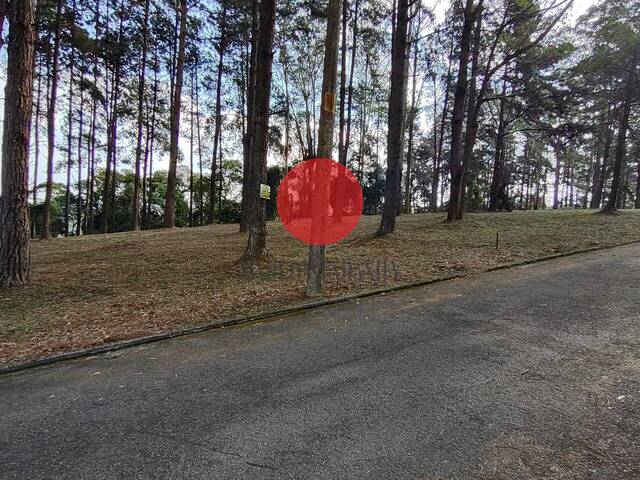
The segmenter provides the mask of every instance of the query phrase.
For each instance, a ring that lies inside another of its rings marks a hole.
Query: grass
[[[307,248],[287,234],[278,221],[268,224],[269,259],[253,271],[237,263],[247,241],[234,224],[197,228],[102,235],[34,242],[32,249],[32,280],[28,287],[0,291],[0,364],[33,359],[59,352],[102,344],[209,322],[217,319],[268,310],[305,301],[304,274]],[[380,217],[363,217],[354,233],[343,241],[327,249],[327,296],[331,297],[406,283],[482,271],[488,268],[587,248],[609,246],[640,239],[640,212],[627,211],[614,215],[602,215],[592,211],[560,211],[516,212],[508,214],[468,214],[462,223],[448,226],[440,214],[406,215],[399,218],[396,233],[384,238],[373,237]],[[496,250],[496,232],[501,239]]]

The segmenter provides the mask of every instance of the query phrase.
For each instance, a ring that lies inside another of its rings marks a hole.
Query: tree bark
[[[101,233],[107,233],[109,226],[108,218],[109,216],[109,205],[110,201],[109,196],[111,176],[113,141],[113,112],[118,109],[113,109],[114,100],[113,95],[114,89],[113,79],[109,80],[109,62],[105,59],[105,68],[104,81],[105,99],[104,106],[107,126],[106,129],[107,142],[106,151],[106,163],[101,195],[102,203],[101,216]],[[110,19],[109,12],[110,0],[106,0],[106,6],[105,23],[106,27],[105,36],[110,35]]]
[[[118,110],[120,95],[120,84],[122,73],[122,60],[120,52],[118,52],[115,61],[115,69],[111,85],[111,91],[110,110],[108,114],[107,139],[107,153],[105,175],[102,196],[102,223],[101,227],[102,233],[108,233],[110,224],[112,229],[115,227],[115,197],[117,178],[117,149],[119,109]],[[118,49],[122,43],[124,30],[124,16],[120,16],[117,39]],[[120,8],[123,9],[123,1],[120,1]],[[105,82],[107,77],[105,74]]]
[[[483,9],[483,1],[481,0],[475,10],[476,23],[474,32],[471,77],[469,83],[468,98],[467,100],[468,106],[464,144],[462,162],[462,175],[457,197],[450,200],[450,210],[455,208],[455,216],[456,220],[462,220],[465,208],[466,196],[466,192],[471,186],[475,179],[469,177],[474,173],[473,162],[473,153],[479,127],[479,120],[480,110],[484,93],[482,88],[478,97],[477,92],[477,80],[479,73],[480,47],[482,31]]]
[[[223,189],[224,171],[223,160],[222,137],[222,118],[221,120],[220,127],[220,131],[218,135],[218,142],[219,146],[218,157],[218,197],[218,223],[221,224],[222,222],[223,198]]]
[[[8,7],[9,33],[7,71],[7,81],[5,89],[4,128],[2,144],[2,169],[0,205],[0,288],[14,287],[26,284],[29,276],[30,262],[30,228],[28,202],[28,193],[29,143],[31,126],[34,53],[35,35],[34,31],[33,4],[31,0],[11,1]]]
[[[37,85],[36,104],[34,120],[35,120],[34,133],[34,159],[32,201],[33,208],[37,205],[38,181],[38,172],[40,156],[40,123],[41,109],[42,87],[42,74],[40,65],[39,63],[37,69],[34,69],[37,79]],[[37,227],[35,218],[35,214],[31,220],[32,228],[32,238],[35,239]],[[34,66],[37,62],[37,52],[34,51]],[[4,0],[0,0],[0,2],[4,4]]]
[[[408,117],[409,128],[408,131],[408,139],[406,163],[407,167],[405,175],[405,183],[403,209],[405,213],[411,213],[412,205],[412,181],[413,179],[412,170],[414,143],[414,133],[417,115],[417,111],[418,107],[417,102],[417,78],[418,74],[417,70],[418,62],[418,40],[419,32],[417,32],[413,42],[413,56],[412,79],[411,105]],[[434,131],[436,131],[435,124],[434,125]]]
[[[561,164],[561,160],[562,146],[559,139],[556,139],[553,145],[553,147],[556,159],[554,174],[554,182],[553,203],[552,208],[555,210],[559,208],[560,204],[560,184]]]
[[[611,108],[609,105],[604,120],[605,120],[604,133],[601,129],[599,144],[604,136],[604,145],[602,149],[602,163],[597,158],[594,170],[591,195],[590,208],[595,209],[599,209],[602,205],[602,198],[604,187],[604,183],[608,174],[609,160],[613,135],[611,129]]]
[[[253,144],[255,136],[255,123],[254,119],[255,103],[255,90],[256,80],[258,31],[259,19],[259,5],[257,0],[252,0],[252,13],[251,44],[246,94],[247,98],[247,124],[245,137],[243,139],[243,179],[242,190],[241,211],[240,232],[245,232],[248,230],[250,201],[251,193],[251,184],[250,175],[254,170],[251,166]]]
[[[70,48],[69,74],[68,105],[68,112],[67,149],[65,196],[64,225],[64,233],[67,238],[69,236],[70,208],[71,184],[71,172],[73,160],[72,157],[72,141],[74,110],[73,106],[74,100],[74,88],[75,60],[74,49]]]
[[[85,221],[86,232],[91,235],[94,231],[95,213],[94,205],[95,199],[95,177],[96,155],[96,143],[97,117],[98,99],[94,94],[92,105],[90,133],[87,142],[88,152],[87,175],[87,193]],[[100,1],[96,0],[95,5],[95,11],[94,26],[97,38],[100,36]],[[94,54],[93,63],[93,81],[96,86],[98,83],[98,64],[99,58],[97,54]]]
[[[59,75],[58,76],[59,57],[62,23],[62,0],[58,0],[56,11],[56,30],[54,38],[54,42],[51,77],[51,84],[50,95],[47,113],[47,132],[48,142],[47,165],[47,174],[45,200],[43,211],[43,220],[42,235],[44,239],[50,239],[50,226],[51,206],[53,182],[53,164],[55,149],[55,117]]]
[[[148,46],[148,30],[149,18],[150,0],[145,0],[142,30],[142,52],[139,69],[138,86],[137,137],[133,192],[132,209],[132,226],[133,230],[140,230],[140,199],[141,177],[141,170],[143,142],[144,104],[144,100]]]
[[[354,78],[356,62],[358,29],[359,10],[360,0],[355,0],[352,38],[351,61],[349,76],[349,80],[347,89],[348,95],[346,113],[347,111],[346,126],[346,131],[341,163],[345,166],[347,165],[348,154],[350,147],[351,140],[353,101],[354,93]]]
[[[222,116],[221,112],[222,104],[222,83],[224,63],[224,58],[226,47],[226,6],[224,6],[222,11],[221,28],[221,34],[219,48],[219,57],[217,75],[215,112],[215,125],[210,184],[210,199],[208,217],[208,224],[214,223],[215,198],[215,188],[217,175],[222,175],[222,171],[216,172],[216,162],[218,161],[220,146],[222,122]],[[221,192],[218,192],[219,198],[219,209],[220,211],[220,196]],[[220,216],[222,212],[218,211]]]
[[[396,216],[400,216],[403,211],[403,190],[404,168],[406,149],[406,143],[408,119],[408,86],[410,59],[410,43],[409,39],[411,35],[410,31],[411,26],[408,22],[407,27],[407,43],[405,55],[403,80],[404,80],[402,104],[404,107],[404,121],[401,126],[401,131],[400,133],[402,141],[401,149],[398,164],[398,172],[396,204]]]
[[[346,111],[347,75],[347,36],[349,5],[349,0],[343,0],[341,44],[341,57],[340,80],[340,96],[339,119],[339,132],[338,136],[339,140],[338,150],[339,156],[339,163],[346,166],[346,159],[344,155],[345,143]]]
[[[178,52],[174,93],[172,102],[171,123],[171,134],[170,149],[169,168],[165,206],[164,218],[164,228],[175,228],[176,190],[177,162],[178,160],[181,106],[185,56],[187,19],[187,0],[180,0],[179,4],[180,8],[180,30],[178,44]]]
[[[531,174],[531,167],[529,162],[530,150],[530,145],[528,136],[525,135],[525,143],[523,155],[523,160],[524,164],[523,169],[523,180],[522,178],[523,186],[522,190],[523,192],[524,198],[523,207],[525,211],[529,210],[530,204],[530,195],[532,175]],[[524,182],[526,177],[526,183]]]
[[[76,236],[80,236],[82,232],[82,159],[83,145],[84,115],[84,90],[81,88],[79,103],[80,101],[80,107],[78,123],[77,166],[77,186],[76,209],[76,227],[75,232]],[[84,83],[85,76],[84,71],[84,60],[81,65],[81,84]]]
[[[506,130],[505,113],[506,107],[504,98],[499,99],[498,128],[496,134],[496,138],[492,179],[490,190],[489,212],[501,211],[505,209],[507,200],[505,190],[506,185],[504,181],[505,175],[505,140]],[[507,67],[505,67],[505,71],[503,79],[502,92],[501,96],[504,97],[507,91]]]
[[[327,27],[325,41],[325,48],[321,108],[318,136],[318,158],[332,159],[335,122],[335,106],[337,75],[338,47],[340,32],[341,0],[329,0],[327,11]],[[307,276],[307,295],[312,297],[322,295],[324,285],[325,269],[325,245],[317,244],[311,244],[309,248]],[[329,194],[327,185],[319,191],[314,190],[312,205],[317,202],[324,207],[328,202]],[[317,232],[321,233],[325,227],[326,219],[320,212],[320,219],[312,218],[311,234],[312,242]]]
[[[365,88],[362,104],[360,110],[360,134],[358,154],[358,159],[357,178],[360,183],[363,183],[364,177],[365,157],[364,157],[366,137],[368,128],[370,107],[370,96]],[[365,51],[365,57],[364,80],[366,85],[370,69],[370,52]],[[379,129],[376,130],[376,150],[375,159],[379,158]],[[379,120],[379,114],[377,120]]]
[[[476,15],[476,11],[473,0],[467,0],[464,12],[464,21],[460,43],[459,67],[454,99],[452,123],[451,148],[449,166],[451,178],[450,193],[450,199],[459,198],[463,180],[462,149],[462,138],[465,101],[467,95],[468,79],[468,66],[471,50],[472,33]],[[451,222],[456,221],[458,212],[456,202],[449,202],[447,221]]]
[[[87,234],[92,234],[94,230],[95,210],[94,211],[95,193],[95,176],[96,154],[96,141],[97,119],[97,107],[98,101],[94,98],[92,108],[90,133],[87,141],[89,154],[88,156],[87,171],[87,186],[86,203],[85,226]]]
[[[148,160],[148,175],[147,198],[147,203],[145,208],[145,223],[148,230],[151,226],[151,205],[153,186],[153,165],[155,140],[156,124],[159,90],[160,87],[158,75],[159,70],[158,51],[157,46],[154,46],[154,73],[153,98],[151,108],[151,120],[147,137],[147,147],[145,153],[145,164]]]
[[[387,163],[384,204],[378,235],[385,235],[394,232],[396,219],[400,202],[400,179],[401,165],[405,141],[404,136],[406,121],[406,85],[405,77],[407,58],[407,40],[409,16],[409,0],[398,0],[396,23],[394,32],[392,52],[391,93],[389,103],[387,149]]]
[[[611,212],[616,211],[620,193],[620,184],[623,167],[625,160],[627,135],[632,104],[634,100],[634,95],[637,77],[637,68],[640,56],[640,50],[636,50],[631,62],[627,80],[625,100],[619,126],[612,182],[609,197],[607,203],[603,209],[603,212]]]
[[[434,143],[437,143],[437,153],[434,158],[434,164],[432,180],[432,186],[430,202],[430,209],[434,212],[438,212],[438,192],[440,181],[445,131],[450,99],[452,75],[451,74],[452,66],[451,57],[453,57],[453,40],[449,57],[448,69],[447,73],[445,91],[444,104],[442,110],[442,115],[440,123],[440,128],[438,140]],[[434,80],[434,112],[437,112],[437,102],[436,97],[435,78]],[[434,113],[434,129],[435,129],[437,113]]]
[[[194,97],[195,93],[194,86],[194,72],[191,73],[190,90],[190,146],[190,152],[189,160],[190,164],[189,173],[189,214],[188,223],[189,227],[193,227],[194,223],[193,208],[194,204],[193,200],[194,194],[194,124],[195,115],[194,110]]]
[[[198,182],[199,204],[198,226],[203,224],[204,194],[203,189],[203,157],[202,142],[201,129],[200,112],[199,89],[199,66],[196,62],[195,69],[195,92],[196,114],[196,125],[198,148],[198,163],[199,173]]]
[[[272,81],[273,47],[276,9],[275,0],[263,0],[261,5],[257,46],[256,69],[256,81],[254,95],[255,104],[253,140],[251,144],[250,175],[247,183],[248,191],[247,211],[248,215],[247,221],[249,234],[243,258],[255,263],[266,255],[266,236],[265,213],[260,197],[260,182],[266,179],[266,169],[268,146],[269,114],[270,98]]]

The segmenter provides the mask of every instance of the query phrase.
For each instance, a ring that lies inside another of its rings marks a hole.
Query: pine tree
[[[34,51],[35,38],[32,0],[22,0],[9,2],[7,14],[9,26],[7,81],[5,89],[4,129],[2,143],[2,169],[0,205],[0,288],[4,288],[24,285],[28,280],[30,265],[30,228],[28,204],[28,176],[30,136],[32,108]]]

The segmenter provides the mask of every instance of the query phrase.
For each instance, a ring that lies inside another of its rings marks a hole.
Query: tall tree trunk
[[[177,61],[179,44],[180,22],[181,18],[179,0],[174,0],[170,3],[175,7],[175,17],[173,27],[173,40],[171,46],[171,50],[169,62],[170,80],[170,97],[172,103],[173,102],[175,92]],[[171,107],[174,106],[171,102]]]
[[[196,124],[198,148],[198,158],[199,176],[198,181],[199,203],[199,208],[198,225],[202,225],[203,223],[204,195],[203,190],[203,156],[201,130],[200,113],[199,88],[199,66],[196,62],[195,69],[195,91],[196,113]]]
[[[119,112],[114,112],[113,119],[114,117],[112,140],[112,167],[110,187],[109,195],[111,208],[110,211],[110,219],[111,231],[116,231],[117,227],[116,222],[116,195],[118,184],[118,146]],[[119,88],[121,74],[119,65],[118,70],[117,80],[115,84],[115,91],[120,92],[120,86]],[[117,100],[120,94],[116,94],[116,102],[114,102],[114,106],[118,105]]]
[[[412,79],[411,108],[408,117],[409,128],[408,133],[408,141],[406,162],[407,168],[405,176],[404,203],[403,201],[405,213],[411,213],[412,203],[412,182],[413,178],[412,174],[412,170],[414,143],[414,134],[418,107],[417,103],[418,49],[418,44],[419,30],[415,35],[413,43],[413,56]],[[434,123],[434,131],[436,130]]]
[[[626,209],[627,196],[630,191],[629,186],[629,170],[625,168],[626,172],[622,175],[624,179],[621,186],[621,190],[619,195],[618,208],[622,209]]]
[[[158,52],[157,46],[154,46],[154,74],[153,97],[151,109],[151,119],[147,142],[147,148],[145,154],[145,159],[148,159],[148,176],[147,199],[147,203],[145,209],[145,220],[146,228],[150,230],[151,224],[151,208],[153,185],[153,168],[156,122],[158,102],[159,82],[158,73],[159,69]]]
[[[552,208],[555,210],[559,208],[560,204],[560,188],[561,162],[562,146],[559,139],[554,140],[553,149],[554,149],[556,164],[555,162],[554,180],[553,203]]]
[[[34,131],[34,160],[33,179],[32,202],[33,207],[35,207],[37,203],[38,183],[38,172],[40,156],[40,123],[41,109],[42,87],[42,75],[40,63],[37,63],[37,52],[34,52],[34,63],[38,65],[36,70],[37,82],[37,87]],[[37,228],[35,214],[31,220],[32,228],[32,238],[36,239],[36,232]],[[4,0],[0,0],[3,4]]]
[[[88,186],[86,206],[86,232],[91,235],[94,231],[95,215],[94,202],[95,204],[95,177],[96,155],[96,144],[97,116],[98,100],[97,96],[93,95],[90,134],[87,142],[89,151],[87,169],[87,178]],[[99,39],[100,33],[100,0],[96,0],[95,5],[95,9],[94,26],[96,35]],[[98,70],[99,56],[94,53],[93,64],[93,82],[97,87],[98,81]]]
[[[179,4],[180,8],[180,29],[178,45],[178,52],[175,82],[171,113],[171,134],[170,149],[169,168],[164,217],[164,228],[175,228],[176,190],[177,162],[178,160],[181,107],[183,79],[185,59],[186,39],[187,17],[187,0],[180,0]]]
[[[319,158],[331,159],[333,154],[335,119],[335,107],[338,55],[338,48],[340,32],[341,0],[329,0],[327,11],[327,26],[325,42],[322,93],[320,119],[318,135],[318,154]],[[314,296],[322,295],[324,285],[325,269],[325,245],[319,244],[311,244],[309,248],[307,276],[307,296]],[[326,218],[312,218],[311,233],[311,239],[319,238],[326,227]],[[327,204],[329,196],[328,185],[320,191],[314,191],[313,203],[317,202],[323,206]]]
[[[82,232],[82,160],[83,144],[84,114],[84,90],[81,88],[80,99],[80,105],[78,129],[77,173],[77,186],[76,209],[76,227],[75,232],[76,236],[80,236]],[[81,84],[83,84],[85,79],[84,74],[84,59],[81,65]]]
[[[571,159],[569,171],[569,206],[573,209],[575,206],[575,156],[571,154]]]
[[[452,76],[452,60],[454,43],[452,42],[449,56],[448,69],[446,79],[445,94],[440,123],[439,136],[437,142],[437,153],[434,160],[434,166],[432,180],[432,186],[430,202],[430,209],[434,212],[438,212],[438,193],[442,168],[442,163],[444,140],[450,99]],[[437,112],[437,106],[435,81],[434,77],[434,112]],[[437,113],[434,113],[434,131],[435,129]]]
[[[536,148],[536,154],[535,177],[535,187],[534,202],[533,209],[537,211],[540,207],[540,190],[541,190],[540,186],[542,174],[541,170],[542,168],[541,161],[542,163],[541,156]]]
[[[611,187],[608,201],[603,210],[605,212],[612,212],[616,210],[620,192],[620,185],[623,167],[625,162],[627,133],[629,128],[629,122],[632,104],[634,100],[634,95],[637,77],[637,69],[640,56],[640,49],[634,52],[634,55],[629,67],[626,89],[626,93],[625,100],[619,125],[614,167]]]
[[[406,121],[406,89],[407,85],[405,78],[407,59],[407,40],[409,16],[409,0],[398,0],[398,6],[393,41],[391,79],[391,93],[389,103],[387,147],[387,163],[384,204],[378,235],[385,235],[394,232],[396,219],[400,202],[400,185],[401,165],[404,148],[404,136]]]
[[[221,31],[220,43],[218,49],[219,57],[217,74],[216,93],[215,116],[215,126],[213,150],[211,167],[210,190],[210,199],[208,217],[208,224],[214,223],[215,199],[215,188],[218,174],[221,178],[222,170],[216,172],[216,166],[221,148],[220,142],[221,140],[222,118],[221,110],[222,108],[222,84],[224,64],[224,57],[226,49],[226,6],[223,6],[223,10],[220,27]],[[218,192],[220,198],[221,192]],[[219,216],[222,214],[219,210]]]
[[[347,36],[349,9],[349,0],[343,0],[342,11],[341,55],[340,80],[340,96],[339,119],[339,132],[338,136],[339,140],[338,150],[339,156],[339,163],[346,166],[346,159],[344,156],[345,140],[346,112],[347,56]]]
[[[439,170],[438,153],[439,149],[438,132],[438,116],[437,77],[434,72],[432,79],[433,87],[433,166],[431,180],[431,186],[429,202],[429,210],[433,211],[437,211],[437,194],[439,183]]]
[[[347,89],[348,93],[347,106],[346,131],[341,163],[346,166],[351,140],[353,103],[354,91],[354,82],[355,70],[357,55],[357,39],[359,30],[358,25],[360,0],[355,0],[352,37],[351,60],[348,87]]]
[[[582,193],[582,197],[580,205],[581,208],[586,210],[588,208],[589,200],[589,194],[592,189],[591,181],[594,176],[594,172],[598,165],[597,158],[597,153],[594,151],[592,151],[590,156],[589,163],[589,167],[585,174],[584,181],[585,189],[580,189],[578,185],[578,191]]]
[[[119,109],[118,109],[120,97],[120,84],[122,72],[122,57],[118,51],[115,62],[115,69],[111,83],[111,88],[110,111],[108,115],[107,150],[105,177],[103,188],[102,197],[103,210],[102,211],[102,233],[106,233],[115,228],[115,194],[117,186],[117,150]],[[120,17],[118,30],[117,41],[118,48],[122,43],[124,28],[124,15]],[[120,4],[120,9],[123,9],[123,0]]]
[[[468,67],[471,50],[472,33],[477,11],[474,7],[474,0],[467,0],[464,12],[464,21],[460,43],[460,50],[458,76],[454,97],[452,124],[451,147],[449,166],[451,176],[450,197],[454,202],[450,201],[447,221],[452,222],[457,219],[458,209],[455,201],[460,195],[460,191],[463,187],[462,140],[465,100],[467,96],[468,78]]]
[[[401,216],[403,209],[403,170],[404,166],[406,149],[405,150],[407,132],[408,116],[408,90],[410,46],[409,38],[410,36],[410,25],[408,22],[407,41],[407,48],[405,54],[404,68],[405,67],[403,78],[404,82],[402,103],[404,107],[404,121],[401,126],[401,130],[400,134],[402,139],[402,143],[400,155],[398,162],[398,175],[396,201],[396,216]]]
[[[146,69],[148,46],[148,30],[149,18],[150,0],[145,0],[142,30],[142,53],[139,67],[138,88],[137,134],[136,157],[134,171],[134,178],[132,208],[132,226],[133,230],[140,230],[140,203],[141,171],[143,140],[144,100],[146,73]]]
[[[85,221],[86,225],[86,233],[91,234],[94,232],[95,211],[94,207],[95,197],[95,176],[96,154],[96,141],[97,119],[97,109],[98,103],[97,98],[94,98],[92,108],[90,133],[87,141],[89,154],[87,168],[87,193]]]
[[[194,194],[194,124],[194,97],[195,93],[194,86],[194,72],[191,73],[190,92],[190,142],[189,149],[190,153],[189,160],[190,164],[189,173],[189,217],[188,221],[189,227],[194,227],[194,204],[193,200]]]
[[[499,101],[498,124],[496,135],[496,139],[492,179],[490,191],[489,211],[493,212],[506,209],[506,201],[505,184],[504,180],[505,176],[505,145],[506,125],[505,116],[506,110],[505,97],[507,90],[507,68],[506,65],[502,85],[502,97]]]
[[[481,0],[475,8],[475,30],[473,40],[474,44],[472,58],[471,78],[469,82],[467,104],[467,113],[466,126],[462,159],[460,183],[456,197],[451,197],[449,205],[449,213],[455,216],[455,220],[462,220],[465,207],[466,197],[466,193],[475,179],[471,177],[474,173],[473,162],[473,152],[479,127],[479,120],[480,110],[484,93],[484,81],[479,96],[477,90],[477,81],[479,73],[480,46],[482,31],[483,9],[483,1]]]
[[[142,211],[140,217],[141,229],[143,224],[146,225],[147,219],[147,197],[149,182],[148,183],[149,163],[150,128],[151,116],[152,115],[148,103],[145,102],[145,118],[144,137],[145,135],[144,144],[144,152],[142,162],[141,194],[141,207]]]
[[[47,131],[48,141],[46,189],[43,213],[43,218],[42,235],[44,239],[50,239],[51,207],[53,180],[53,165],[55,149],[55,118],[59,76],[59,59],[62,23],[62,0],[58,0],[56,10],[56,29],[54,37],[54,46],[52,56],[51,87],[47,115]]]
[[[344,84],[346,79],[345,74],[341,75],[340,124],[340,141],[338,155],[338,162],[344,166],[347,166],[348,154],[351,142],[352,118],[355,68],[356,64],[359,6],[361,0],[355,0],[354,11],[352,35],[351,62],[350,66],[348,87]],[[346,36],[347,24],[346,17],[348,13],[347,0],[344,0],[343,13],[344,17],[342,23],[344,30],[342,35],[343,41],[343,69],[346,69]],[[337,184],[338,189],[337,194],[339,199],[343,199],[345,194],[345,183],[342,179]],[[335,221],[342,221],[342,211],[338,210],[335,215]],[[348,97],[346,104],[346,113],[345,110],[345,88],[348,88]],[[343,140],[343,131],[346,125],[346,132]],[[367,105],[362,105],[363,113]]]
[[[221,224],[222,222],[223,195],[223,185],[224,175],[223,160],[222,137],[222,120],[220,130],[218,136],[219,150],[218,155],[219,159],[218,168],[218,213],[219,211],[218,219],[218,223]]]
[[[358,154],[358,159],[357,178],[360,183],[364,183],[365,154],[365,146],[368,127],[370,107],[370,96],[367,91],[366,83],[368,78],[370,63],[370,53],[365,50],[365,67],[364,72],[365,90],[361,107],[360,122],[360,134]],[[376,160],[379,156],[379,129],[376,130]],[[377,120],[379,121],[380,117],[379,114]]]
[[[305,106],[305,120],[307,144],[306,148],[307,154],[307,158],[305,159],[310,159],[316,157],[316,149],[314,145],[314,142],[312,130],[312,116],[308,92],[303,89],[302,94]],[[312,102],[314,105],[316,103]]]
[[[249,234],[243,258],[252,262],[256,262],[266,254],[266,236],[265,213],[260,198],[260,183],[266,179],[266,170],[268,146],[269,116],[270,97],[272,82],[273,48],[276,9],[275,0],[262,0],[260,14],[256,64],[256,81],[254,95],[255,104],[254,109],[253,141],[251,146],[250,173],[247,185],[248,191],[247,214],[248,230]]]
[[[592,189],[592,194],[590,204],[590,208],[595,209],[599,209],[602,204],[602,199],[604,187],[604,183],[606,179],[608,171],[610,153],[613,136],[611,129],[611,119],[612,121],[611,107],[608,106],[605,120],[604,133],[601,129],[600,142],[604,136],[604,146],[602,150],[602,163],[597,162],[594,171]]]
[[[247,119],[246,133],[243,139],[243,179],[242,188],[241,211],[240,232],[245,232],[248,230],[249,218],[249,211],[252,193],[251,188],[252,182],[250,178],[251,174],[255,171],[251,166],[253,146],[255,135],[255,100],[256,80],[258,31],[259,17],[259,7],[258,0],[252,0],[252,18],[250,55],[246,93]],[[286,76],[286,64],[284,65]]]
[[[28,182],[29,153],[32,107],[33,71],[33,61],[35,38],[34,28],[33,5],[31,0],[11,1],[8,8],[9,30],[7,77],[5,92],[4,127],[2,146],[2,169],[0,205],[0,288],[4,288],[24,285],[28,280],[30,265],[30,228],[28,202],[29,187]]]
[[[599,208],[600,201],[596,198],[599,182],[600,184],[600,176],[602,172],[602,168],[599,157],[600,152],[596,151],[594,154],[594,156],[591,174],[588,179],[591,183],[590,189],[587,192],[586,197],[588,197],[588,193],[591,193],[591,199],[588,203],[588,208]],[[592,206],[597,204],[599,206]]]
[[[600,171],[596,192],[592,198],[592,208],[601,208],[603,200],[605,185],[611,172],[610,173],[611,161],[611,151],[613,140],[614,131],[609,131],[602,164]]]
[[[113,79],[109,80],[109,69],[107,61],[105,61],[105,73],[104,77],[105,89],[105,114],[107,122],[106,133],[107,139],[105,169],[101,195],[102,202],[101,217],[101,233],[108,233],[109,226],[110,198],[109,194],[110,190],[109,186],[111,181],[113,141],[114,133],[113,135],[114,112],[118,110],[113,108],[114,101],[113,96],[114,90]],[[109,16],[107,12],[106,18],[107,24],[106,34],[109,34]],[[107,6],[110,4],[107,1]]]
[[[71,48],[70,55],[69,71],[68,110],[67,150],[66,172],[65,195],[64,232],[67,237],[69,236],[70,208],[71,182],[71,170],[73,161],[72,156],[72,141],[74,109],[73,110],[74,92],[74,75],[75,59],[73,47]]]

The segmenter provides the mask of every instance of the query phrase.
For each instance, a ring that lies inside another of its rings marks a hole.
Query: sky
[[[598,0],[574,0],[573,10],[571,15],[573,23],[590,8]],[[424,3],[434,9],[438,21],[443,18],[448,5],[450,4],[450,0],[428,0]],[[0,85],[4,85],[6,76],[6,48],[4,48],[0,57]],[[4,91],[2,90],[0,96],[0,132],[4,122]],[[168,169],[168,154],[164,158],[156,160],[154,169]],[[46,174],[45,166],[45,162],[41,160],[38,175],[39,179],[44,179]],[[186,138],[182,138],[180,142],[180,146],[183,152],[188,152],[188,142]],[[54,181],[60,182],[64,182],[65,178],[64,172],[59,172],[54,175]]]

